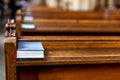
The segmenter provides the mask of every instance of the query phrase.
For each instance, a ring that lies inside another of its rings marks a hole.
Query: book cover
[[[24,19],[24,21],[33,21],[35,19],[31,16],[25,16]]]
[[[23,23],[22,25],[21,23],[21,28],[24,29],[35,29],[35,24],[31,23]]]
[[[18,42],[18,51],[43,51],[44,49],[41,42]]]
[[[20,58],[44,58],[44,49],[41,42],[18,42],[17,56],[15,57]]]

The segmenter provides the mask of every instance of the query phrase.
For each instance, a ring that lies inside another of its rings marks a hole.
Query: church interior
[[[119,75],[120,69],[120,0],[0,0],[0,80],[120,80],[120,73]]]

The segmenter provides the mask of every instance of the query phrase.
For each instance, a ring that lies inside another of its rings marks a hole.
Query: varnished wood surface
[[[40,19],[35,19],[34,18],[33,23],[46,24],[46,23],[49,24],[59,24],[57,23],[66,24],[70,23],[68,24],[78,23],[78,20],[74,19],[42,19],[38,18]]]
[[[66,36],[56,36],[46,37],[48,36],[44,37],[43,36],[41,37],[35,37],[37,38],[33,37],[35,38],[30,37],[24,38],[26,37],[21,37],[20,41],[30,41],[34,40],[37,41],[41,41],[43,45],[45,48],[46,49],[77,49],[92,48],[120,48],[120,41],[119,39],[120,37],[115,36],[110,38],[110,36],[101,36],[103,37],[95,36],[90,36],[92,37],[88,36],[89,37],[85,36],[72,36],[66,37],[68,36],[64,37]]]
[[[87,64],[89,65],[70,65],[64,66],[66,65],[60,66],[61,65],[57,66],[43,66],[39,67],[41,66],[37,67],[19,67],[19,71],[20,75],[19,76],[19,80],[57,80],[55,79],[62,80],[89,80],[87,79],[92,80],[115,80],[120,79],[119,75],[120,77],[119,71],[120,73],[120,64],[105,64],[93,65]],[[33,72],[34,72],[34,74],[30,73]],[[29,75],[26,75],[27,74]]]
[[[16,52],[16,42],[17,44],[16,39],[15,37],[5,37],[4,43],[5,55],[6,71],[6,80],[16,80],[17,79],[16,72],[16,65],[14,61],[14,56]]]
[[[57,19],[104,19],[104,14],[103,16],[104,12],[103,14],[104,11],[77,11],[79,12],[75,11],[69,11],[63,10],[59,8],[53,8],[45,7],[36,6],[32,7],[27,7],[24,11],[24,12],[27,11],[31,12],[33,17],[36,18],[42,18]]]
[[[9,65],[7,61],[7,69],[12,64],[13,64],[15,65],[8,70],[10,73],[13,72],[12,75],[8,76],[8,79],[8,80],[16,80],[15,78],[17,77],[17,80],[27,80],[27,79],[32,80],[52,80],[56,79],[63,80],[74,80],[74,79],[78,80],[80,79],[85,80],[90,78],[92,80],[104,80],[108,79],[110,80],[119,79],[119,73],[120,53],[120,37],[118,36],[35,36],[21,36],[20,38],[19,36],[17,41],[41,41],[45,49],[45,58],[43,59],[18,59],[15,64],[14,63],[13,60],[13,53],[16,49],[15,44],[18,43],[8,39],[16,39],[14,38],[5,38],[5,43],[8,43],[6,46],[5,50],[7,51],[6,53],[12,56],[12,58],[10,58],[10,56],[7,57],[7,59],[11,59],[12,62]],[[10,52],[9,51],[9,50],[13,50],[12,53]],[[97,77],[94,76],[97,74]],[[116,65],[114,64],[115,62],[116,64]],[[12,44],[13,46],[10,45]],[[11,79],[9,79],[10,78],[11,76]],[[16,72],[16,76],[15,74]],[[110,74],[110,78],[109,76]]]
[[[22,22],[21,18],[22,19],[20,16],[16,18],[16,28],[17,36],[21,36],[22,35],[22,31],[21,33],[22,29],[21,26]]]
[[[37,19],[37,18],[41,18],[45,19],[43,18],[50,19],[78,19],[76,20],[81,19],[93,19],[97,20],[100,19],[104,19],[103,12],[99,11],[101,12],[91,12],[93,11],[89,12],[90,11],[86,12],[81,12],[83,11],[79,12],[74,12],[65,11],[61,12],[48,12],[50,13],[46,12],[42,12],[34,13],[33,11],[32,16]],[[88,16],[88,14],[89,14],[89,15]]]
[[[33,30],[22,30],[22,35],[28,35],[26,36],[30,35],[34,36],[41,35],[75,35],[73,36],[78,35],[90,35],[88,34],[93,35],[120,35],[119,32],[120,34],[120,21],[118,20],[72,20],[56,19],[36,19],[35,18],[34,23],[36,26],[37,27]]]
[[[108,15],[110,15],[108,18],[108,19],[113,20],[113,19],[116,20],[120,20],[120,14],[119,16],[120,12],[120,9],[116,9],[114,10],[110,10],[108,13]]]
[[[119,58],[120,58],[119,50],[120,46],[120,37],[118,36],[100,36],[37,36],[33,38],[31,35],[31,37],[27,36],[29,37],[21,36],[23,37],[19,37],[19,41],[41,41],[45,50],[45,59],[41,60],[30,61],[28,60],[22,60],[24,61],[19,60],[17,61],[17,65],[19,66],[42,65],[56,65],[78,64],[85,64],[90,63],[88,64],[97,63],[116,63],[120,62]]]
[[[21,30],[24,32],[120,32],[120,21],[114,20],[84,20],[74,21],[68,20],[68,22],[63,20],[64,21],[60,20],[57,20],[55,23],[54,20],[52,21],[41,19],[42,20],[35,20],[34,23],[36,26],[37,27],[33,30]]]
[[[66,41],[120,41],[120,36],[20,36],[19,39],[19,41],[63,41],[61,40]]]
[[[52,8],[44,6],[29,6],[27,7],[23,7],[22,11],[23,9],[24,13],[25,11],[36,12],[40,11],[41,13],[41,11],[44,12],[58,12],[65,11],[60,8]]]
[[[74,17],[76,16],[72,17],[71,16],[71,20],[72,18],[81,19],[102,19],[115,20],[119,20],[120,19],[119,12],[120,14],[120,9],[116,9],[114,10],[110,10],[96,11],[85,11],[87,12],[83,11],[79,11],[77,12],[79,16],[78,18]],[[59,8],[51,8],[43,6],[44,7],[39,6],[35,6],[33,7],[27,7],[26,10],[27,12],[27,10],[33,13],[31,14],[36,18],[40,17],[43,18],[48,18],[46,17],[51,18],[53,18],[54,17],[52,15],[54,15],[54,12],[56,13],[67,12],[69,15],[70,16],[72,15],[73,16],[73,13],[77,13],[73,11],[65,11]],[[63,18],[59,16],[57,17],[55,17],[55,15],[54,18],[59,18],[58,17],[60,18]],[[39,11],[41,14],[40,16],[38,13]],[[47,16],[45,15],[49,15],[47,14],[48,12],[50,16]],[[68,17],[66,16],[66,18],[69,18],[70,20],[70,17]],[[62,15],[64,16],[66,14]],[[69,14],[70,13],[72,14]],[[42,15],[44,16],[41,16]]]
[[[45,50],[45,58],[43,59],[18,59],[15,66],[14,67],[16,66],[17,72],[17,76],[18,80],[89,80],[115,80],[120,79],[120,73],[119,75],[120,69],[120,48],[120,37],[118,36],[20,36],[19,38],[18,36],[18,41],[41,41]],[[37,27],[34,31],[32,30],[23,30],[23,32],[27,32],[27,31],[33,34],[33,32],[62,32],[93,32],[91,31],[98,32],[116,32],[120,33],[120,24],[118,20],[112,20],[120,16],[110,17],[109,18],[110,15],[106,16],[108,20],[87,20],[90,19],[104,19],[105,16],[103,12],[98,12],[100,13],[94,12],[68,12],[70,11],[65,12],[57,9],[52,9],[36,7],[36,9],[31,7],[32,13],[35,19],[34,22],[35,23]],[[48,19],[38,19],[40,18],[50,18]],[[86,20],[76,20],[78,19],[88,19]],[[10,72],[14,70],[12,68]],[[8,47],[7,50],[9,50]]]
[[[27,59],[23,60],[18,60],[17,62],[17,66],[29,66],[44,65],[68,65],[83,64],[99,64],[103,63],[101,64],[106,63],[120,63],[120,52],[119,54],[120,50],[118,49],[110,49],[112,50],[108,49],[75,49],[77,50],[71,49],[72,50],[65,49],[67,50],[63,49],[57,49],[59,50],[53,49],[55,50],[46,50],[45,53],[46,54],[45,57],[46,55],[45,59],[41,60],[31,60]]]
[[[32,14],[34,18],[34,21],[33,22],[35,23],[36,27],[34,30],[22,30],[22,32],[19,31],[20,34],[21,32],[21,35],[45,35],[43,34],[47,35],[47,34],[51,35],[55,34],[62,35],[68,35],[70,33],[71,33],[70,35],[78,35],[76,34],[81,35],[79,34],[83,35],[80,33],[85,33],[87,32],[89,35],[89,33],[96,34],[104,35],[102,34],[107,33],[107,35],[111,34],[112,33],[116,33],[115,36],[118,33],[120,33],[120,21],[115,19],[110,19],[109,21],[109,16],[113,16],[111,15],[112,13],[114,17],[114,15],[115,11],[118,16],[119,10],[117,10],[113,11],[115,10],[109,11],[109,9],[107,14],[106,12],[106,14],[108,18],[107,20],[99,20],[101,19],[97,20],[90,20],[86,18],[83,18],[88,20],[81,20],[74,18],[69,19],[69,18],[53,18],[51,19],[48,17],[53,17],[51,15],[55,16],[56,14],[57,16],[57,13],[65,12],[66,14],[66,12],[71,14],[75,13],[75,15],[79,17],[80,16],[76,14],[76,13],[80,14],[84,14],[80,17],[87,17],[90,16],[89,12],[91,13],[93,17],[95,16],[92,12],[96,12],[96,13],[100,11],[79,12],[67,11],[63,11],[60,9],[56,10],[58,9],[45,7],[36,6],[36,9],[35,7],[31,8],[33,7],[27,7],[29,11],[31,11]],[[48,14],[46,19],[44,18],[42,19],[38,16],[41,15],[40,16],[44,15],[44,14],[45,13],[44,12]],[[105,11],[103,11],[101,15],[105,17]],[[65,17],[64,16],[64,15],[59,14],[59,16]],[[38,15],[36,19],[34,16],[35,13],[35,16]],[[70,15],[68,16],[70,17],[74,16],[74,15]],[[40,13],[39,12],[43,13],[43,14],[42,14],[40,15]],[[84,16],[87,14],[89,16]],[[24,21],[22,22],[26,22],[28,21]],[[51,12],[50,13],[50,14],[47,13]],[[55,13],[55,14],[52,13],[56,12]]]

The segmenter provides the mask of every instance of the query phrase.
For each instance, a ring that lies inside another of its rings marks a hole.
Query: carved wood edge
[[[15,20],[13,19],[9,20],[11,19],[8,19],[6,24],[5,25],[6,30],[5,33],[5,37],[16,37],[16,27]]]

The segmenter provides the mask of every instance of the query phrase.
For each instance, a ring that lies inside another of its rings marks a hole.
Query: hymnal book
[[[29,29],[27,30],[31,29],[29,30],[34,29],[35,29],[35,24],[31,23],[24,23],[22,24],[21,25],[22,29]]]
[[[35,19],[31,16],[25,16],[23,20],[24,21],[33,21]]]
[[[24,12],[25,16],[31,16],[32,14],[32,12],[28,10],[29,11],[26,11]]]
[[[44,49],[41,42],[18,42],[17,56],[17,58],[22,58],[20,59],[25,58],[44,58]]]

